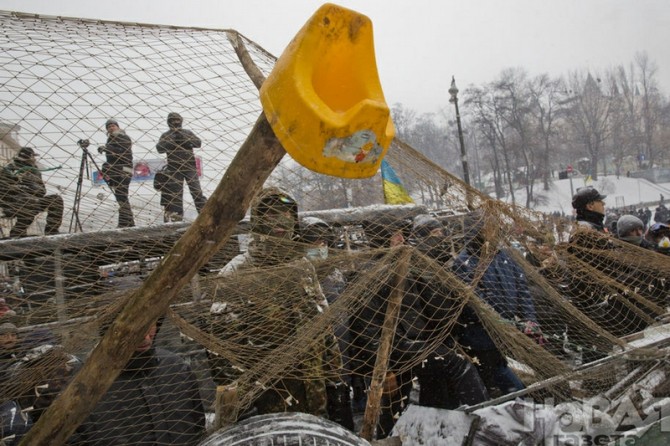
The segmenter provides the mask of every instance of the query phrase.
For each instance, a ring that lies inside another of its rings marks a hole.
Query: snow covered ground
[[[662,194],[666,200],[670,198],[670,183],[656,184],[643,179],[631,178],[622,176],[618,178],[613,175],[600,177],[597,181],[585,181],[583,177],[574,177],[570,179],[554,180],[549,191],[544,191],[540,183],[535,185],[534,194],[537,203],[533,206],[534,210],[550,213],[557,211],[572,215],[571,197],[578,188],[591,185],[607,196],[606,203],[606,208],[620,208],[633,206],[636,208],[649,206],[652,212],[658,203]],[[526,199],[525,189],[517,189],[515,193],[515,200],[517,204],[525,205]],[[509,195],[504,201],[511,202]]]

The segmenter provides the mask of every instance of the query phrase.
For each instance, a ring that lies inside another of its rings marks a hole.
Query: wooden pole
[[[379,417],[383,385],[386,377],[392,346],[402,302],[405,292],[405,283],[408,271],[409,260],[411,255],[411,247],[402,247],[399,254],[394,279],[394,287],[389,299],[380,337],[380,344],[378,349],[370,387],[367,398],[367,402],[360,436],[368,441],[372,439]]]
[[[262,113],[249,136],[227,169],[220,183],[197,218],[139,289],[135,291],[72,382],[54,402],[24,438],[20,445],[45,445],[56,446],[64,444],[79,425],[83,422],[117,377],[154,321],[168,310],[171,301],[232,234],[237,224],[243,217],[252,200],[285,153],[265,117]]]

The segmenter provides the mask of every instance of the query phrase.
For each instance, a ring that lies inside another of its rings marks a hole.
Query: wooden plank
[[[361,437],[367,440],[371,440],[378,421],[381,407],[380,403],[382,395],[384,382],[386,378],[392,346],[402,302],[405,292],[405,283],[409,267],[409,260],[411,256],[411,248],[401,246],[397,263],[394,278],[394,288],[390,296],[382,328],[379,345],[367,400],[363,423],[360,434]]]

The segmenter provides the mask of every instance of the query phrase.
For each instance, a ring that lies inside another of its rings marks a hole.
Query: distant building
[[[18,141],[18,136],[20,129],[19,125],[0,122],[0,164],[3,165],[7,164],[16,154],[20,148],[20,145]]]

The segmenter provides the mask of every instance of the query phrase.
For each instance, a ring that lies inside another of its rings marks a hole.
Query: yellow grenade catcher
[[[300,164],[316,172],[346,178],[366,178],[375,175],[395,133],[389,110],[384,98],[377,71],[373,43],[372,23],[366,16],[332,4],[324,4],[309,20],[288,46],[260,90],[260,95],[265,114],[275,134],[287,152]]]

